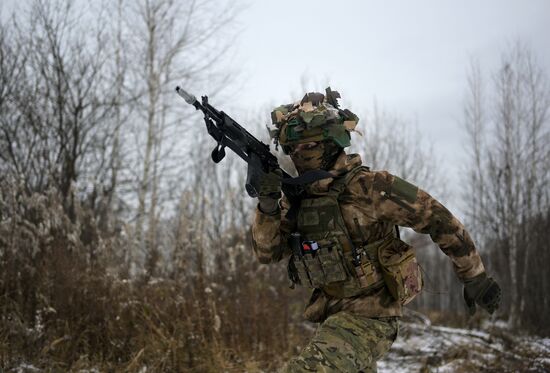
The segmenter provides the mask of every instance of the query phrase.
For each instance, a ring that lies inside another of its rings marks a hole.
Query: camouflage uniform
[[[306,186],[306,195],[311,196],[322,196],[330,191],[332,183],[352,170],[356,169],[339,198],[339,206],[347,230],[354,245],[358,246],[383,239],[393,234],[395,225],[409,227],[419,233],[429,234],[431,238],[451,260],[459,279],[465,281],[484,272],[484,267],[471,239],[464,227],[443,205],[424,191],[385,171],[372,171],[365,167],[356,170],[362,162],[358,154],[347,154],[342,151],[329,171],[334,177],[316,181]],[[388,351],[397,334],[398,319],[402,314],[402,303],[393,298],[387,287],[383,286],[366,294],[345,298],[328,295],[324,290],[315,289],[303,315],[307,320],[321,323],[313,339],[297,358],[293,359],[285,369],[289,372],[359,372],[376,371],[376,360]],[[260,263],[273,263],[289,257],[292,253],[287,243],[289,235],[296,229],[296,221],[287,220],[286,214],[289,208],[289,201],[284,195],[279,204],[280,209],[269,215],[257,208],[252,228],[253,246]]]
[[[388,318],[369,318],[343,311],[330,316],[320,326],[311,340],[298,357],[293,358],[282,370],[290,373],[307,372],[376,372],[376,361],[386,354],[397,336],[398,330],[398,322],[396,317]]]

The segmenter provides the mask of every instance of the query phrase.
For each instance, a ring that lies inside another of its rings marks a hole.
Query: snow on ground
[[[14,370],[14,372],[19,373],[23,373],[40,372],[40,369],[37,368],[32,365],[33,364],[22,363],[19,367]],[[1,373],[1,369],[0,371]]]
[[[418,372],[422,373],[435,372],[439,373],[492,372],[504,373],[509,372],[550,372],[550,338],[543,338],[532,336],[524,336],[508,331],[505,326],[498,323],[489,323],[483,326],[483,330],[464,329],[432,325],[428,319],[420,314],[413,314],[409,313],[400,324],[399,336],[384,359],[378,362],[378,371],[382,373],[405,373]],[[9,372],[17,373],[34,373],[43,371],[30,364],[22,364]],[[100,373],[95,369],[78,371],[78,373]],[[138,373],[147,373],[147,368],[143,367]],[[248,372],[264,372],[255,368]],[[241,372],[241,370],[231,370],[231,372]]]
[[[378,371],[384,373],[431,372],[550,372],[550,339],[515,335],[501,328],[494,328],[486,330],[472,330],[430,325],[428,322],[401,322],[399,336],[386,357],[378,363]]]

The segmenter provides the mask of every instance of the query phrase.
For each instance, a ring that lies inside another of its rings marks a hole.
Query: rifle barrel
[[[194,105],[197,101],[196,97],[193,95],[189,93],[179,86],[176,87],[176,92],[189,104]]]

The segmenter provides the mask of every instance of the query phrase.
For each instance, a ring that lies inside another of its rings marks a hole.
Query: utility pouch
[[[391,295],[399,302],[404,305],[412,301],[416,295],[420,292],[423,286],[423,281],[420,267],[416,258],[414,248],[397,238],[395,238],[378,247],[378,256],[384,281]]]
[[[382,274],[378,260],[378,247],[376,244],[372,245],[368,245],[361,248],[359,252],[360,256],[360,264],[354,268],[361,288],[368,289],[373,289],[378,288],[384,284],[384,280]]]
[[[329,244],[325,243],[313,252],[300,255],[294,254],[291,259],[292,266],[289,266],[289,276],[293,282],[298,283],[294,280],[299,278],[299,283],[314,288],[319,288],[328,284],[346,280],[347,276],[344,268],[343,261],[341,257],[337,246],[332,246]]]
[[[328,284],[332,283],[346,280],[346,272],[344,268],[343,261],[340,255],[337,247],[333,246],[329,246],[321,250],[317,253],[317,258],[319,261],[323,270],[324,278],[324,284]]]
[[[311,283],[314,288],[319,287],[325,284],[325,278],[323,270],[318,258],[316,254],[315,256],[308,254],[302,257],[303,262],[307,268],[308,273]]]
[[[306,286],[313,287],[309,277],[307,268],[303,260],[301,255],[293,254],[289,262],[288,271],[289,277],[292,282],[298,284]]]

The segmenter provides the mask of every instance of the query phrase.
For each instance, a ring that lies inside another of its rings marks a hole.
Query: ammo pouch
[[[313,254],[300,255],[296,253],[291,256],[288,268],[289,276],[293,282],[312,288],[322,289],[326,293],[336,298],[345,298],[367,293],[385,284],[392,297],[403,305],[408,304],[419,294],[423,286],[423,280],[421,270],[416,258],[414,248],[396,237],[390,236],[383,239],[376,241],[358,249],[361,258],[360,265],[355,267],[351,263],[351,259],[347,260],[338,245],[331,245],[327,243]]]
[[[320,288],[328,284],[346,280],[347,274],[341,252],[338,245],[328,240],[319,243],[320,249],[314,252],[302,255],[296,254],[291,257],[291,262],[295,269],[298,277],[301,284],[314,288]]]
[[[342,255],[342,251],[336,247],[328,248],[325,247],[318,250],[316,254],[296,255],[292,255],[288,267],[289,277],[295,283],[315,289],[321,289],[327,294],[335,298],[347,298],[367,293],[384,285],[380,270],[374,264],[369,261],[362,261],[360,265],[355,268],[351,262],[351,258],[347,259]]]
[[[406,243],[395,237],[392,240],[388,240],[378,247],[378,256],[385,284],[393,298],[404,305],[412,301],[416,295],[420,292],[423,286],[423,281],[420,267],[416,259],[414,248]]]

